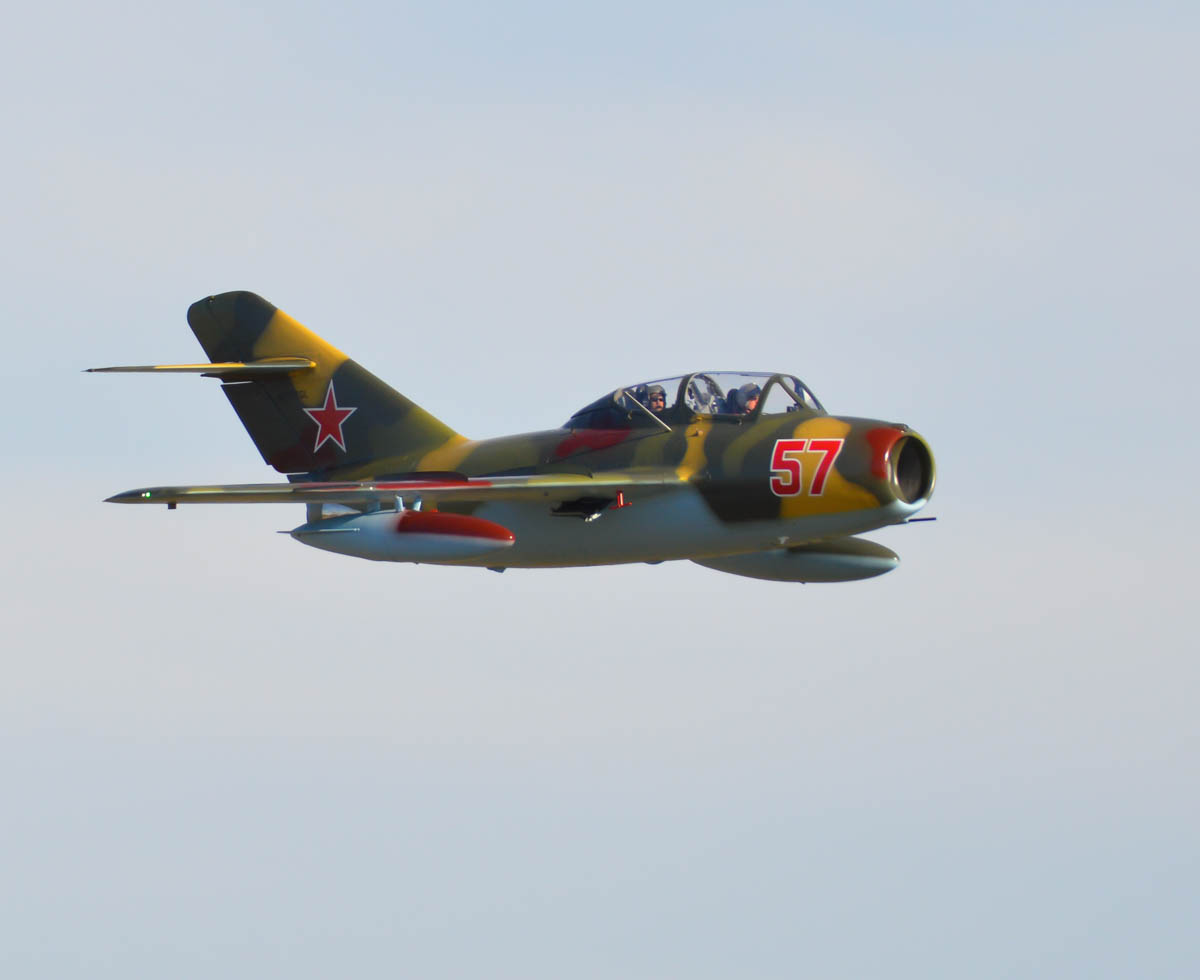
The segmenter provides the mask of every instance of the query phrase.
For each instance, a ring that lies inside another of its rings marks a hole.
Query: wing
[[[176,505],[183,503],[332,503],[363,507],[397,498],[434,504],[441,502],[480,502],[503,500],[561,502],[582,498],[634,493],[640,496],[687,484],[674,469],[656,468],[605,472],[595,476],[576,474],[540,474],[470,478],[457,473],[411,474],[398,479],[358,482],[309,482],[196,486],[174,486],[133,489],[107,498],[107,502]]]

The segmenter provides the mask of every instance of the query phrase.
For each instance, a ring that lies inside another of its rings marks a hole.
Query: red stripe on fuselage
[[[887,457],[892,447],[900,437],[904,434],[903,430],[890,427],[881,427],[868,431],[865,438],[872,449],[871,466],[871,471],[873,475],[881,479],[886,479],[888,475]]]
[[[584,451],[592,451],[604,449],[617,445],[629,438],[632,430],[601,430],[580,430],[572,432],[560,443],[553,449],[553,455],[557,458],[563,458]]]

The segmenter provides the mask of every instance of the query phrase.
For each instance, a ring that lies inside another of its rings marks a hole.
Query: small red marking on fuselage
[[[880,427],[868,431],[865,437],[872,450],[871,465],[871,473],[882,480],[888,477],[887,457],[892,447],[904,433],[901,429],[889,427]]]
[[[505,542],[511,542],[516,539],[511,531],[497,523],[467,515],[452,514],[438,511],[426,511],[404,510],[398,517],[395,527],[397,533],[438,534],[462,537],[480,538]]]
[[[583,451],[592,451],[604,449],[617,445],[626,440],[631,435],[631,430],[620,430],[601,429],[597,430],[580,430],[572,432],[559,444],[553,449],[553,455],[557,458],[562,458]]]

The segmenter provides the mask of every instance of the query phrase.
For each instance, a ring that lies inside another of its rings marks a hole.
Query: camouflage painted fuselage
[[[683,375],[668,410],[656,415],[646,408],[645,389],[619,389],[578,413],[562,428],[478,441],[467,439],[419,407],[290,317],[251,293],[237,292],[202,299],[189,310],[188,321],[211,360],[209,364],[130,368],[120,370],[190,370],[216,377],[266,461],[289,477],[291,484],[232,487],[151,488],[119,495],[113,500],[138,503],[303,501],[310,520],[294,534],[309,545],[364,557],[387,557],[387,551],[348,550],[349,532],[367,529],[359,516],[415,508],[481,519],[512,532],[504,550],[441,562],[492,567],[544,567],[695,558],[738,574],[788,578],[718,563],[727,556],[800,553],[823,546],[844,556],[896,556],[850,535],[907,520],[928,501],[935,479],[933,457],[923,439],[901,424],[826,414],[792,375],[762,375],[748,410],[726,409],[711,400],[713,374]],[[766,411],[771,390],[788,398]],[[339,504],[338,515],[316,500]]]
[[[560,473],[584,475],[672,471],[682,485],[672,491],[638,492],[633,482],[622,507],[610,494],[596,496],[599,519],[585,521],[586,514],[565,512],[548,503],[507,501],[440,505],[445,510],[482,516],[512,529],[517,541],[500,559],[484,558],[457,563],[510,566],[559,566],[695,558],[789,546],[853,534],[906,520],[922,507],[932,488],[933,473],[923,442],[905,427],[873,420],[789,413],[748,418],[697,418],[666,430],[648,427],[619,430],[551,430],[478,441],[454,441],[429,453],[377,461],[374,466],[330,473],[336,479],[368,480],[422,471],[452,471],[471,477]],[[821,453],[799,452],[800,492],[780,495],[772,490],[772,458],[779,441],[815,440],[843,441],[818,496],[810,492]],[[908,452],[918,485],[902,486],[897,468]]]

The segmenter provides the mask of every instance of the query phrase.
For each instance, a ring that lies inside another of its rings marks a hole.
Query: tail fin
[[[187,312],[188,323],[212,362],[262,362],[266,359],[307,358],[313,365],[282,373],[231,373],[222,377],[222,388],[266,462],[282,473],[320,473],[356,468],[378,458],[421,454],[462,437],[280,310],[253,293],[241,291],[212,296],[194,303]]]

